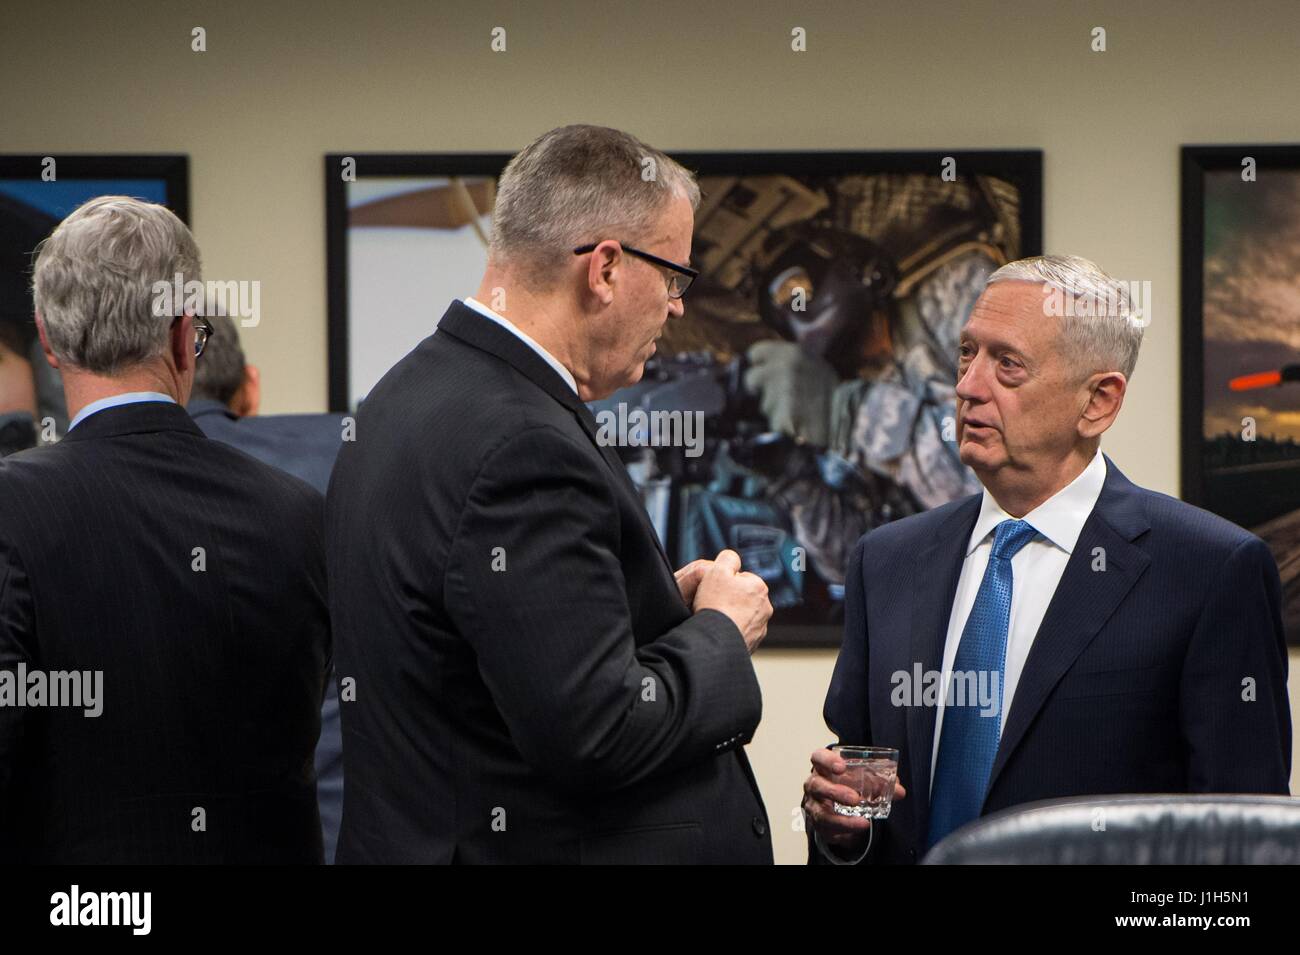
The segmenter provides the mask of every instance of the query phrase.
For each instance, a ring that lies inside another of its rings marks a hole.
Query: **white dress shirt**
[[[83,407],[72,420],[69,425],[69,431],[76,427],[84,419],[100,411],[129,404],[151,402],[177,403],[174,398],[166,394],[154,392],[132,392],[109,396],[90,403]]]
[[[465,297],[463,303],[485,317],[494,321],[516,336],[533,350],[559,374],[577,395],[578,391],[575,378],[560,362],[536,341],[495,311],[472,297]]]
[[[1105,460],[1099,449],[1089,465],[1072,482],[1022,518],[1039,532],[1011,559],[1013,584],[1001,698],[999,735],[1006,721],[1018,681],[1042,621],[1082,529],[1101,492],[1106,474]],[[938,708],[934,730],[930,779],[932,788],[951,673],[965,624],[971,612],[991,554],[994,528],[1004,520],[1013,520],[985,488],[980,512],[971,533],[952,607],[943,654],[942,681],[944,705]]]

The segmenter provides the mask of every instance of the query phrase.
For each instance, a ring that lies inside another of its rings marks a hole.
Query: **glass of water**
[[[893,748],[840,745],[830,747],[847,764],[844,773],[832,777],[832,781],[857,792],[860,798],[854,806],[835,802],[833,807],[836,814],[881,819],[889,817],[897,776],[899,751]]]

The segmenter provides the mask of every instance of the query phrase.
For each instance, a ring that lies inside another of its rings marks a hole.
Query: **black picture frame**
[[[167,193],[167,207],[189,226],[194,226],[190,219],[189,158],[188,154],[92,154],[51,152],[44,154],[0,154],[0,179],[13,179],[42,181],[43,163],[48,156],[55,159],[58,180],[79,179],[119,179],[123,180],[156,179],[165,181]]]
[[[1252,159],[1255,177],[1272,170],[1300,174],[1300,144],[1189,144],[1181,147],[1180,166],[1180,497],[1187,502],[1218,513],[1244,526],[1258,527],[1257,521],[1221,511],[1222,494],[1214,489],[1206,459],[1204,433],[1207,407],[1205,311],[1207,174],[1230,172],[1241,174],[1244,160]],[[1295,624],[1294,604],[1287,636],[1289,645],[1300,646],[1300,627]]]
[[[1015,184],[1019,197],[1020,256],[1041,255],[1043,219],[1042,198],[1043,153],[1036,149],[982,149],[976,150],[852,151],[669,151],[673,158],[701,176],[736,176],[774,174],[831,176],[891,173],[929,173],[939,178],[947,165],[959,176],[995,176]],[[499,176],[513,153],[358,153],[336,152],[324,156],[326,223],[329,410],[344,413],[349,410],[348,211],[346,169],[358,179],[365,177],[394,177]],[[837,625],[774,624],[764,648],[814,647],[839,648],[843,629]]]
[[[507,153],[444,153],[422,154],[383,153],[332,153],[324,156],[326,222],[327,302],[328,328],[328,396],[330,412],[349,412],[349,347],[350,335],[348,309],[349,295],[347,245],[347,227],[348,221],[346,181],[343,176],[345,163],[355,176],[418,177],[462,175],[498,177],[513,154]]]
[[[1181,148],[1180,275],[1180,363],[1181,385],[1180,408],[1180,496],[1187,502],[1202,507],[1205,501],[1204,473],[1200,451],[1204,406],[1204,334],[1205,174],[1214,171],[1241,171],[1243,158],[1255,159],[1257,170],[1280,169],[1300,171],[1300,145],[1247,145],[1185,145]]]

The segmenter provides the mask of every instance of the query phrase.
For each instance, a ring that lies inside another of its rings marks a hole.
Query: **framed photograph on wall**
[[[1241,146],[1185,146],[1182,150],[1182,406],[1181,419],[1182,497],[1252,531],[1271,547],[1281,575],[1284,620],[1289,644],[1300,645],[1300,145],[1245,145]]]
[[[0,155],[0,360],[0,386],[1,405],[26,405],[25,393],[35,389],[35,420],[52,419],[57,435],[66,432],[67,416],[58,373],[46,364],[37,339],[30,283],[34,249],[64,217],[84,202],[101,195],[123,194],[164,204],[184,221],[189,222],[188,157],[184,155],[103,155],[55,154],[47,155]],[[0,407],[0,414],[8,414],[6,427],[17,427],[12,408]],[[9,446],[9,441],[0,438],[0,445]]]
[[[955,392],[958,333],[990,272],[1005,262],[1042,251],[1041,151],[673,153],[697,175],[703,196],[695,220],[691,264],[701,272],[686,298],[685,317],[669,323],[641,382],[591,406],[599,424],[608,425],[674,565],[730,547],[767,582],[777,610],[766,646],[839,646],[846,565],[855,541],[872,527],[980,490],[977,480],[958,460],[955,442]],[[331,409],[354,409],[385,371],[429,334],[451,299],[472,294],[484,269],[496,178],[509,154],[333,154],[325,157],[329,286]]]

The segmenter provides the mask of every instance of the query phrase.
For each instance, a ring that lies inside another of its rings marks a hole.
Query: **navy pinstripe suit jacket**
[[[301,481],[203,435],[182,407],[149,402],[109,408],[89,416],[56,445],[23,452],[0,461],[0,670],[102,671],[102,716],[87,718],[81,708],[0,706],[0,861],[51,863],[320,863],[323,849],[312,762],[330,649],[320,495]]]

